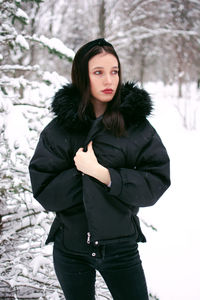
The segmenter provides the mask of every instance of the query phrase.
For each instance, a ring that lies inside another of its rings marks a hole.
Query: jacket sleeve
[[[81,175],[73,165],[73,161],[70,157],[69,152],[69,143],[66,139],[64,142],[67,151],[63,151],[63,146],[62,148],[57,145],[53,145],[49,140],[44,132],[42,132],[37,146],[34,154],[30,162],[29,167],[30,176],[33,194],[34,198],[47,210],[56,212],[64,210],[80,203],[82,198],[81,196],[82,192],[82,182]]]
[[[118,197],[122,201],[129,205],[139,207],[145,207],[154,205],[161,196],[167,189],[170,185],[170,167],[169,158],[166,150],[160,138],[156,132],[155,132],[152,138],[140,153],[136,163],[133,167],[129,169],[125,168],[118,169],[109,168],[112,183],[109,191],[110,195]]]

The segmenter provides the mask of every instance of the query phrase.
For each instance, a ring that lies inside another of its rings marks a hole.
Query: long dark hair
[[[106,129],[112,132],[114,135],[119,136],[123,135],[125,131],[124,119],[123,118],[119,111],[119,106],[121,102],[120,92],[121,84],[121,67],[120,63],[119,58],[113,46],[109,43],[103,39],[97,39],[86,44],[81,47],[77,52],[73,60],[71,76],[72,80],[72,84],[79,90],[81,96],[81,100],[79,105],[78,114],[80,119],[83,120],[86,113],[94,113],[91,102],[91,96],[89,74],[88,67],[88,63],[90,59],[96,55],[101,53],[105,51],[106,52],[115,56],[118,62],[119,74],[119,83],[115,94],[112,100],[108,104],[105,112],[103,116],[103,123]]]

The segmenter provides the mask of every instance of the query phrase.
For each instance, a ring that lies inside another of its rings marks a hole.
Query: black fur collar
[[[52,106],[52,110],[58,118],[58,120],[64,127],[73,129],[78,130],[82,130],[90,127],[92,121],[94,121],[89,112],[85,114],[85,118],[82,122],[78,117],[77,111],[80,99],[80,95],[78,91],[72,84],[68,84],[59,90],[55,95],[53,99]],[[140,123],[142,121],[151,114],[152,108],[152,104],[151,99],[149,95],[146,91],[142,89],[137,87],[135,83],[129,82],[123,84],[121,88],[121,104],[119,109],[128,125]]]

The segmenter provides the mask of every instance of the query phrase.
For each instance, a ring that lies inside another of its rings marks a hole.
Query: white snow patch
[[[53,296],[48,299],[50,300],[60,300],[60,298],[57,292],[56,291],[51,295]]]
[[[25,50],[29,50],[29,45],[25,38],[21,35],[19,35],[21,34],[17,35],[16,39],[16,43],[20,45],[21,47],[27,49]]]
[[[46,72],[48,71],[44,72],[43,76],[43,80],[46,81],[47,81],[59,87],[60,86],[67,84],[69,82],[66,77],[61,76],[56,72]]]
[[[29,21],[29,18],[27,14],[20,8],[18,8],[16,12],[16,15],[17,17],[25,19],[25,20],[28,24]]]
[[[188,130],[183,127],[183,121],[175,106],[177,99],[177,85],[164,87],[161,83],[154,84],[150,83],[145,86],[146,90],[151,93],[155,104],[155,110],[153,116],[149,119],[160,135],[166,147],[170,157],[171,163],[171,178],[172,184],[168,191],[164,194],[155,206],[147,208],[140,209],[140,215],[142,219],[155,226],[159,231],[155,232],[147,228],[142,224],[143,231],[147,238],[147,244],[139,244],[140,252],[149,288],[162,300],[199,300],[200,288],[199,282],[200,274],[200,243],[199,234],[200,230],[199,215],[200,208],[199,195],[199,184],[200,148],[199,127],[195,130]],[[190,95],[186,95],[186,91],[184,91],[182,101],[187,101],[188,97],[194,100],[198,98],[199,92],[192,84],[190,87]],[[195,105],[199,104],[195,101]]]
[[[62,41],[56,38],[52,38],[50,39],[42,35],[40,37],[41,42],[48,46],[51,49],[53,49],[69,57],[74,58],[75,54],[74,51],[65,46]]]
[[[45,256],[38,255],[40,256],[35,257],[30,264],[30,266],[33,270],[33,275],[35,276],[39,270],[41,268],[45,266],[46,265],[52,264],[51,263],[50,259],[43,257]]]
[[[5,130],[5,135],[7,138],[10,148],[14,150],[17,149],[19,150],[17,151],[28,152],[30,148],[28,142],[28,138],[30,134],[28,127],[27,121],[24,117],[22,111],[20,107],[12,107],[12,109],[10,105],[10,113],[6,116],[5,125],[6,129]]]

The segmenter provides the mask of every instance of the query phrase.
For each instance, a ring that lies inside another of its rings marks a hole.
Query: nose
[[[107,84],[111,84],[112,82],[110,74],[106,74],[104,79],[104,83]]]

